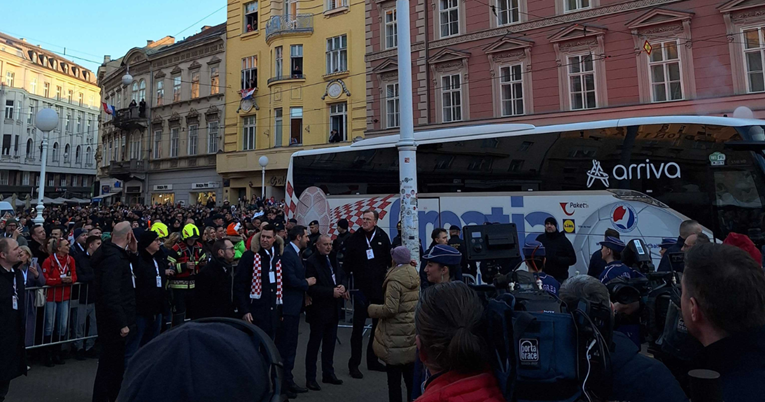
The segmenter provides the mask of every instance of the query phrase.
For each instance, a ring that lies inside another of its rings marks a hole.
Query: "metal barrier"
[[[26,316],[25,343],[26,349],[33,349],[53,345],[77,342],[92,345],[97,337],[95,310],[95,300],[88,300],[88,286],[94,286],[77,282],[69,285],[33,287],[26,288],[25,312]]]

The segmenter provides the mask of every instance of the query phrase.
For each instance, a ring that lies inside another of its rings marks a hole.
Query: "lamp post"
[[[266,166],[268,165],[269,161],[268,157],[264,155],[259,158],[259,163],[262,168],[262,173],[261,200],[265,200],[265,189],[266,181],[265,183]]]
[[[43,132],[42,146],[41,163],[38,194],[38,202],[36,207],[37,215],[34,220],[35,224],[43,225],[44,221],[43,214],[44,207],[43,203],[46,167],[47,161],[47,152],[49,132],[56,128],[59,123],[59,117],[57,113],[54,109],[46,108],[41,110],[36,114],[35,123],[35,127]]]

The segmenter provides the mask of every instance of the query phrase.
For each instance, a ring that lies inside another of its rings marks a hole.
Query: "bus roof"
[[[423,130],[414,132],[415,141],[420,144],[437,143],[446,140],[452,141],[471,140],[494,137],[498,135],[510,137],[519,135],[540,134],[559,131],[589,130],[613,127],[625,127],[652,124],[697,124],[739,127],[756,125],[765,126],[765,120],[710,116],[680,115],[682,116],[666,116],[644,117],[604,120],[542,126],[537,126],[530,124],[490,124]],[[399,140],[399,134],[394,134],[361,140],[346,146],[322,148],[295,152],[292,157],[306,156],[357,150],[392,147],[396,145]]]

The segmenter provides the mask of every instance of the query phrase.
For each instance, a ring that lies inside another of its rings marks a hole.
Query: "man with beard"
[[[234,317],[232,265],[235,253],[233,243],[227,239],[214,241],[212,251],[212,258],[197,276],[196,285],[196,296],[198,312],[197,318],[214,317]]]
[[[546,260],[545,269],[546,273],[554,277],[558,282],[563,283],[569,276],[569,267],[576,263],[576,255],[571,243],[567,238],[564,232],[559,232],[557,220],[553,217],[548,217],[545,221],[545,233],[539,235],[536,240],[542,243],[546,252]]]

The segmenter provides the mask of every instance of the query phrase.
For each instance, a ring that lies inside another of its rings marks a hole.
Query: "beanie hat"
[[[238,223],[233,223],[229,224],[226,230],[227,237],[228,236],[236,236],[240,234],[238,232],[241,227],[242,226]]]
[[[347,219],[340,219],[337,224],[337,225],[339,228],[348,229],[349,225]]]
[[[153,242],[158,238],[158,234],[153,231],[144,231],[140,236],[138,243],[138,251],[143,250],[149,246]]]
[[[391,255],[393,260],[397,265],[408,264],[411,260],[411,254],[409,249],[403,246],[398,246],[391,250]]]
[[[270,380],[267,362],[255,341],[245,332],[229,324],[223,323],[204,323],[190,322],[164,333],[141,348],[130,361],[118,400],[123,401],[148,401],[152,400],[197,402],[262,401],[268,397]],[[174,386],[168,387],[168,382]]]
[[[762,264],[762,255],[756,246],[748,236],[732,232],[726,237],[722,244],[731,245],[737,247],[748,253],[758,264]]]
[[[549,223],[553,225],[557,228],[558,227],[558,223],[556,219],[554,217],[550,216],[551,217],[546,218],[544,222],[545,226],[546,225]]]
[[[76,239],[82,235],[83,233],[87,233],[86,229],[78,228],[74,230],[74,234],[73,235],[74,239]]]

